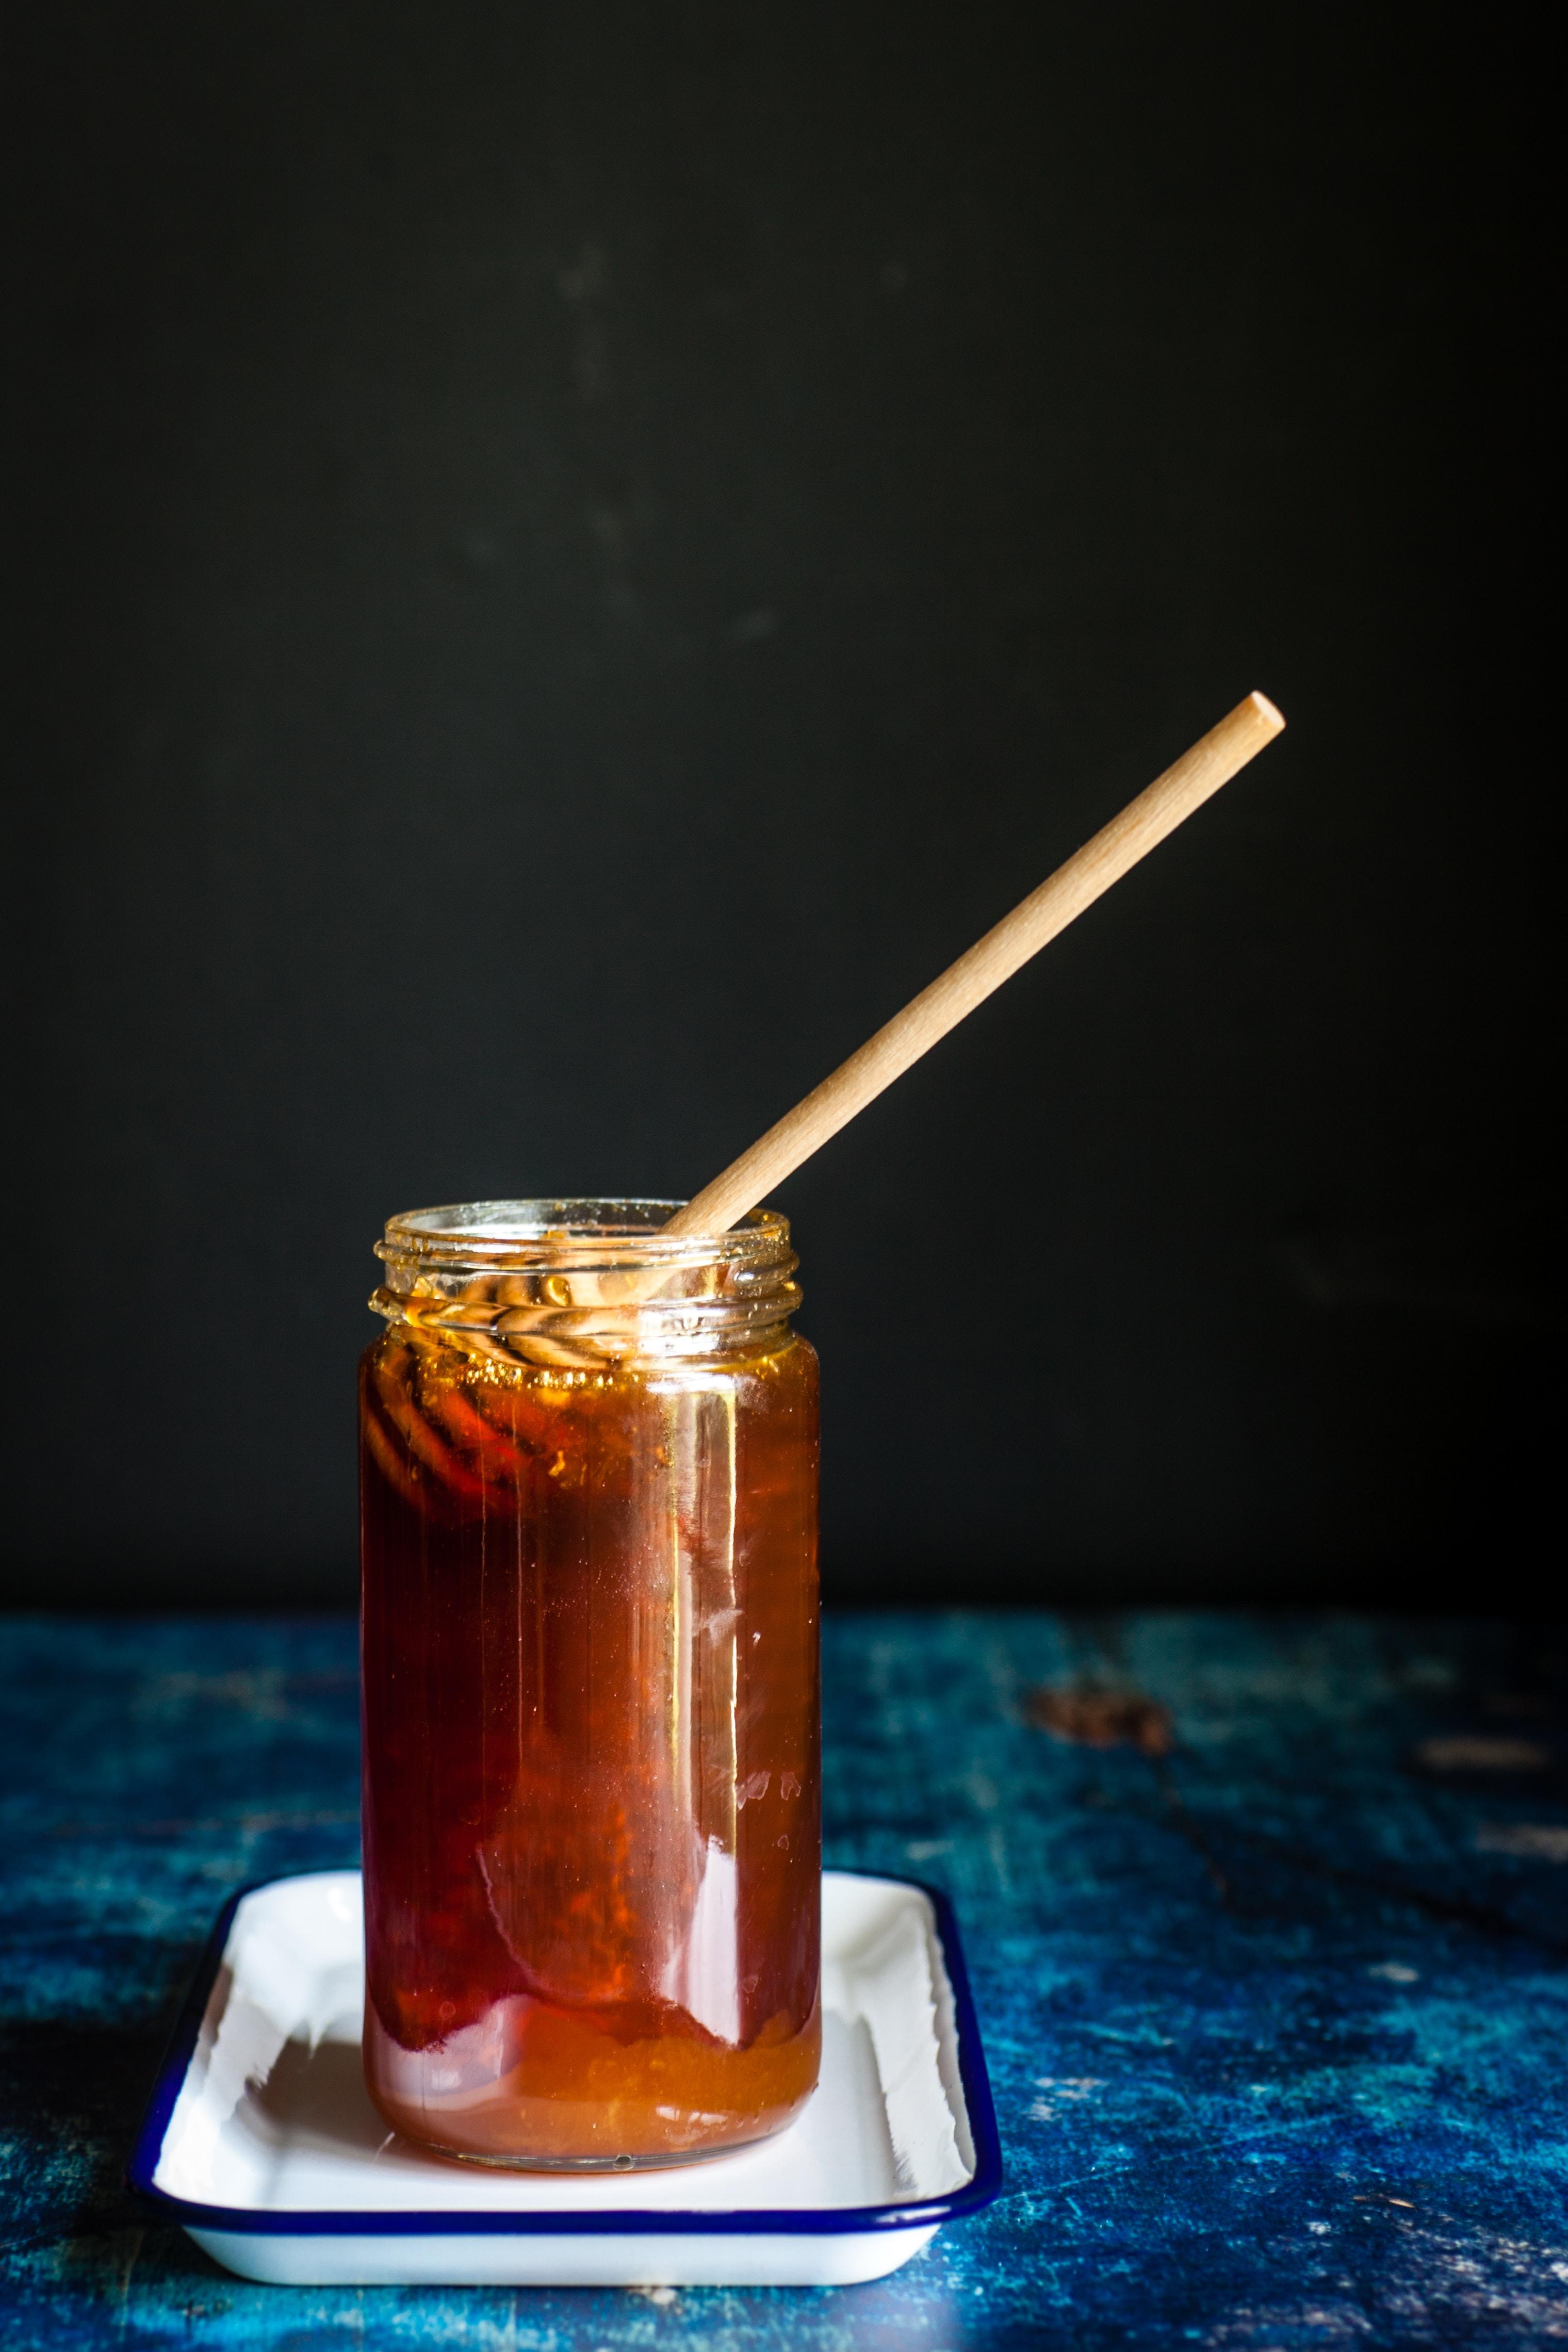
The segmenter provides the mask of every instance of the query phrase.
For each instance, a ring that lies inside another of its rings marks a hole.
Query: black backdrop
[[[56,0],[13,15],[7,68],[12,427],[14,962],[20,1041],[8,1173],[10,1591],[45,1601],[342,1600],[353,1589],[352,1376],[379,1221],[394,1208],[507,1192],[693,1190],[1252,685],[1291,719],[1279,747],[785,1189],[826,1380],[826,1574],[840,1598],[1519,1600],[1531,1585],[1556,1424],[1545,1295],[1543,745],[1531,682],[1529,164],[1514,107],[1531,61],[1445,33],[1435,12],[1303,6],[776,6]]]

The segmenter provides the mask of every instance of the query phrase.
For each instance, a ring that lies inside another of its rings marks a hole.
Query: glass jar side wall
[[[818,2059],[817,1371],[811,1348],[782,1330],[760,1351],[718,1361],[573,1371],[493,1360],[430,1332],[394,1324],[362,1365],[367,2080],[387,2122],[432,2146],[491,2161],[587,2166],[679,2160],[763,2136],[787,2121],[814,2087]]]

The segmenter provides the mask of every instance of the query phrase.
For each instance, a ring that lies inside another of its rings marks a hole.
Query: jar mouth
[[[374,1253],[390,1265],[405,1259],[426,1266],[494,1270],[640,1265],[752,1265],[788,1251],[789,1222],[776,1212],[760,1209],[721,1234],[666,1234],[660,1229],[683,1203],[678,1200],[584,1198],[481,1200],[403,1213],[389,1218]]]
[[[405,1213],[389,1219],[375,1250],[388,1272],[369,1304],[390,1322],[421,1330],[490,1360],[585,1370],[637,1361],[725,1355],[754,1347],[781,1330],[801,1300],[786,1218],[762,1209],[721,1234],[665,1234],[660,1229],[681,1203],[673,1201],[561,1199],[476,1202]]]

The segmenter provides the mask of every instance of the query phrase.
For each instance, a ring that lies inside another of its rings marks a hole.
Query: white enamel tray
[[[128,2179],[220,2263],[248,2279],[291,2284],[832,2284],[881,2277],[910,2257],[946,2219],[992,2201],[1001,2184],[1000,2155],[986,2076],[952,1911],[940,1894],[900,1880],[829,1872],[824,1876],[824,2053],[820,2086],[800,2118],[770,2142],[697,2164],[616,2176],[505,2172],[441,2160],[387,2133],[363,2087],[359,2051],[363,1985],[360,1874],[340,1871],[275,1881],[240,1895],[223,1912],[162,2071],[128,2168]]]

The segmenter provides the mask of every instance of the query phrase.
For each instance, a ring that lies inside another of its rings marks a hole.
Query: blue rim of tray
[[[184,2227],[257,2236],[411,2236],[663,2234],[834,2235],[927,2227],[983,2208],[997,2198],[1003,2179],[1001,2149],[992,2096],[955,1914],[947,1895],[924,1881],[886,1872],[846,1874],[912,1887],[930,1902],[952,1998],[960,2076],[976,2165],[969,2181],[937,2198],[859,2207],[627,2210],[604,2213],[580,2210],[538,2212],[284,2210],[209,2205],[174,2196],[154,2185],[153,2177],[175,2104],[184,2084],[237,1908],[246,1896],[284,1880],[264,1879],[239,1887],[221,1909],[174,2031],[126,2167],[128,2187]]]

